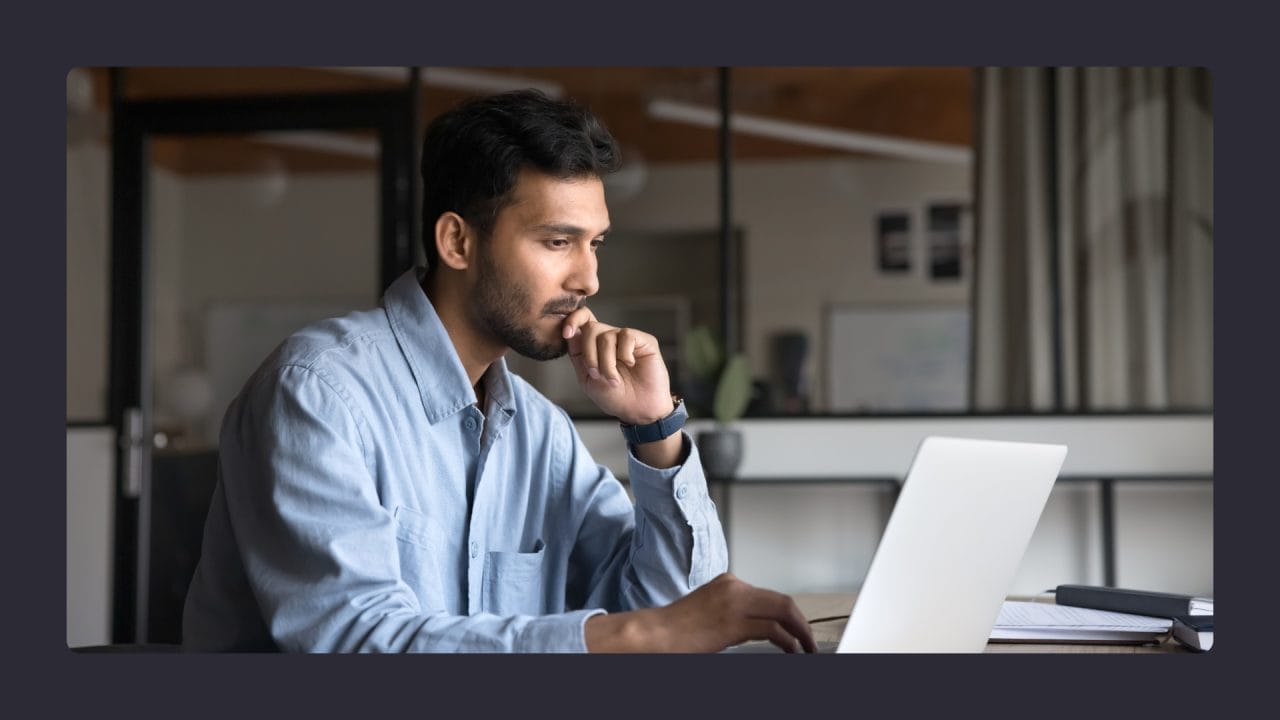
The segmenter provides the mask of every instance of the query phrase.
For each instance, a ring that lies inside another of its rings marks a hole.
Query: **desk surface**
[[[1191,652],[1173,640],[1167,638],[1163,643],[1156,645],[1061,644],[989,642],[983,652],[990,653],[1112,653],[1131,654]],[[856,593],[798,593],[792,595],[803,614],[809,619],[849,615],[856,598]],[[813,624],[815,640],[838,642],[843,632],[846,622],[843,618]],[[1010,597],[1011,600],[1046,601],[1042,598],[1022,597]]]

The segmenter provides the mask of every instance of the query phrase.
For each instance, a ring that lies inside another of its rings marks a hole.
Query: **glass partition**
[[[163,135],[152,140],[150,217],[154,393],[153,424],[161,447],[188,450],[215,447],[222,413],[252,372],[287,335],[312,322],[375,306],[380,297],[378,271],[378,140],[372,132],[296,131],[217,135]]]
[[[731,73],[733,141],[731,172],[733,223],[743,234],[743,345],[756,379],[768,390],[755,410],[763,414],[961,412],[967,408],[968,310],[971,283],[970,240],[973,111],[971,71],[967,68],[876,68],[734,68]]]

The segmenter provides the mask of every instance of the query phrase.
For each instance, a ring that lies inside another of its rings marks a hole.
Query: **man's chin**
[[[567,348],[556,348],[540,348],[533,352],[527,352],[517,348],[512,349],[522,356],[533,360],[542,362],[554,360],[564,356],[567,352]]]
[[[568,341],[563,339],[549,342],[540,342],[532,338],[518,338],[513,342],[507,342],[508,346],[518,354],[527,358],[538,361],[548,361],[558,359],[568,353]]]

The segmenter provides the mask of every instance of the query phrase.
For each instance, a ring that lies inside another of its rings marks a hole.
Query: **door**
[[[385,286],[413,264],[413,83],[403,91],[290,96],[268,95],[182,99],[126,99],[119,89],[122,71],[115,71],[112,147],[112,246],[109,414],[118,432],[112,642],[179,643],[181,606],[196,561],[209,497],[215,480],[217,431],[223,410],[258,363],[289,333],[314,320],[376,305]]]

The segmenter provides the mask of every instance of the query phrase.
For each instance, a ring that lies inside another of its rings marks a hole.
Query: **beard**
[[[558,335],[551,341],[540,340],[536,321],[527,321],[527,313],[533,302],[528,288],[517,280],[504,276],[491,257],[488,248],[482,248],[478,255],[478,278],[471,306],[475,320],[502,343],[522,356],[539,361],[554,360],[568,352],[568,341]],[[581,306],[580,300],[572,296],[566,296],[546,303],[539,316],[556,313],[567,314]]]

